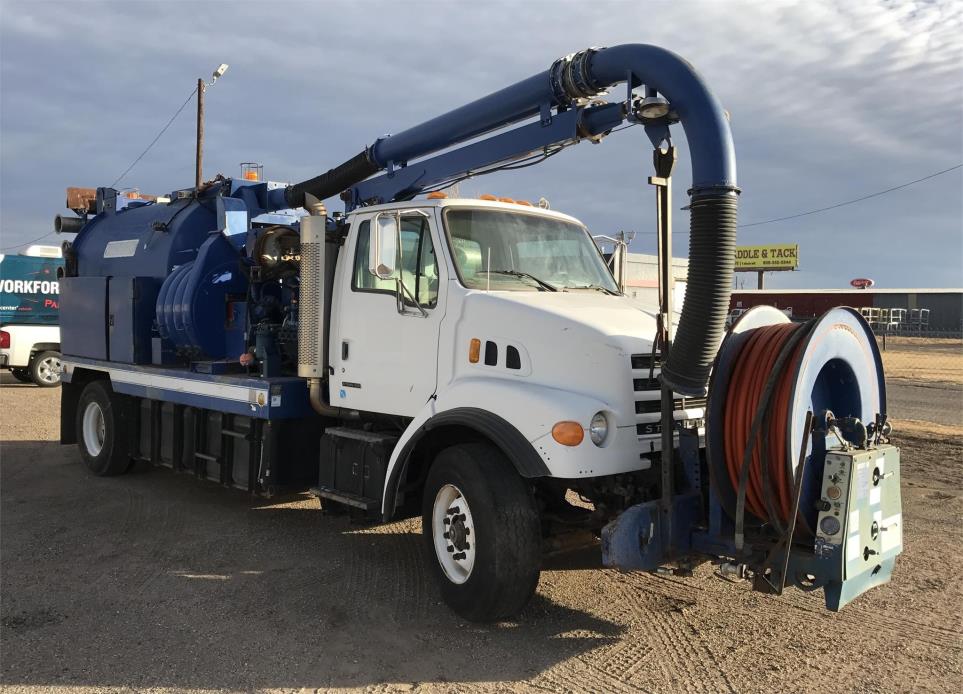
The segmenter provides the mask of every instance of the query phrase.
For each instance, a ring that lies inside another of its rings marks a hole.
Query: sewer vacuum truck
[[[218,179],[151,200],[128,200],[104,187],[59,225],[79,232],[66,246],[61,311],[64,359],[61,442],[77,444],[84,463],[97,475],[120,475],[139,459],[263,495],[285,487],[313,491],[326,509],[341,509],[376,523],[420,515],[428,562],[450,607],[471,620],[495,620],[518,613],[535,591],[546,540],[573,529],[597,533],[604,566],[684,574],[706,560],[768,592],[822,588],[831,610],[889,578],[901,546],[898,450],[887,443],[885,386],[875,341],[860,316],[844,308],[804,325],[790,324],[782,313],[758,309],[745,314],[722,343],[732,277],[738,194],[734,150],[726,112],[690,65],[673,53],[646,44],[584,50],[557,60],[545,71],[398,134],[377,139],[350,160],[310,180],[283,186],[248,176]],[[624,123],[640,125],[651,144],[663,266],[670,260],[672,132],[681,125],[691,157],[689,275],[684,304],[677,317],[664,281],[660,311],[646,314],[623,296],[585,226],[566,214],[509,198],[453,199],[443,190],[468,177],[534,164],[577,142],[600,142]],[[322,201],[339,194],[346,212],[328,215]]]

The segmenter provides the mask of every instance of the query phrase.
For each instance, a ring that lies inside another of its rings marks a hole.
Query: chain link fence
[[[946,433],[963,436],[963,339],[959,334],[947,335],[942,333],[928,332],[916,335],[884,330],[876,335],[882,355],[887,382],[888,415],[896,421],[896,426],[925,426],[949,429]]]

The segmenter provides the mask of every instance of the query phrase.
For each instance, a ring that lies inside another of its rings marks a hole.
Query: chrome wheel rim
[[[82,421],[82,433],[84,445],[88,453],[93,457],[99,456],[103,448],[106,431],[104,414],[99,404],[95,402],[89,402],[84,411]]]
[[[51,356],[45,358],[39,362],[37,370],[39,378],[46,383],[55,383],[59,381],[61,376],[62,366],[60,357]]]
[[[441,567],[446,576],[452,583],[461,584],[467,581],[471,574],[475,561],[477,540],[471,512],[466,499],[459,488],[451,484],[446,484],[437,491],[433,506],[431,526],[435,553]]]

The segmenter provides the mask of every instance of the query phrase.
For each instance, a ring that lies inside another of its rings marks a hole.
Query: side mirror
[[[393,214],[381,214],[376,217],[370,245],[368,270],[379,279],[386,280],[395,278],[398,270],[397,266],[400,244],[400,230],[398,217]]]

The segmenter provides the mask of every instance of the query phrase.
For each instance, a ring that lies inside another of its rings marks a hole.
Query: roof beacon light
[[[241,165],[242,179],[248,181],[262,181],[263,165],[253,162],[242,162]]]

